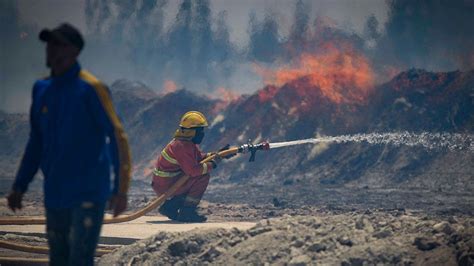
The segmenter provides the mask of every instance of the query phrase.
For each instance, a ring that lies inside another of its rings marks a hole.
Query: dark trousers
[[[186,195],[185,199],[184,206],[197,206],[206,190],[209,182],[210,176],[209,174],[189,178],[187,182],[185,183],[179,188],[176,191],[172,196],[177,196]],[[170,188],[175,183],[183,176],[181,175],[174,177],[164,177],[154,176],[153,179],[152,186],[154,190],[158,196],[167,192]]]
[[[46,227],[49,247],[50,249],[49,255],[50,265],[93,265],[95,250],[99,239],[101,227],[103,220],[105,204],[101,203],[83,202],[80,206],[66,209],[55,209],[47,208],[46,213],[47,223]]]

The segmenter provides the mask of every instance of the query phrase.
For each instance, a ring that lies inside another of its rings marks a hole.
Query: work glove
[[[109,207],[108,209],[113,211],[113,216],[116,217],[125,211],[127,207],[127,196],[128,195],[119,193],[120,194],[115,194],[110,198],[109,203]]]
[[[18,191],[12,190],[7,197],[8,205],[9,208],[14,212],[16,212],[16,209],[22,209],[22,203],[23,193],[22,193]]]
[[[226,145],[217,151],[220,152],[226,150],[228,150],[230,148],[230,144],[228,144]],[[229,159],[235,156],[237,154],[233,153],[235,154],[231,154],[221,157],[224,159]]]
[[[215,157],[211,160],[210,161],[212,164],[213,169],[215,169],[220,162],[222,161],[222,157],[216,153],[214,156]]]

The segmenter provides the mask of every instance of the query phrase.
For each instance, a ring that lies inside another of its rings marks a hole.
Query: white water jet
[[[441,149],[474,151],[474,134],[448,133],[437,133],[423,132],[418,134],[407,132],[395,132],[393,133],[377,133],[361,134],[332,136],[325,136],[316,138],[274,143],[269,143],[271,149],[289,146],[304,144],[329,143],[343,143],[354,142],[359,143],[366,142],[370,144],[388,144],[396,146],[406,145],[407,146],[418,146],[429,149]]]

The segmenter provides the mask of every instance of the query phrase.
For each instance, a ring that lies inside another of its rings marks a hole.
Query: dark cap
[[[84,45],[84,41],[82,36],[80,32],[74,27],[67,23],[65,23],[53,29],[43,29],[39,34],[39,38],[41,41],[48,42],[52,40],[55,40],[63,43],[67,43],[72,45],[76,47],[81,51]]]

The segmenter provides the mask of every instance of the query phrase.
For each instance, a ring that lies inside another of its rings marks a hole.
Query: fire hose
[[[161,205],[167,199],[173,195],[177,189],[189,180],[190,176],[185,175],[175,182],[169,190],[152,201],[142,209],[127,215],[122,215],[115,217],[106,217],[103,222],[104,224],[119,223],[131,221],[143,216]],[[211,161],[217,155],[221,157],[225,157],[229,155],[240,153],[250,153],[251,155],[249,161],[251,162],[255,160],[255,155],[258,150],[267,150],[271,147],[268,142],[264,142],[257,144],[251,144],[249,140],[249,143],[240,146],[232,147],[228,149],[209,156],[200,162],[205,163]],[[4,217],[0,219],[0,225],[22,225],[45,224],[46,221],[44,217]],[[49,249],[46,247],[41,247],[28,245],[18,244],[0,240],[0,248],[17,250],[31,253],[48,254]],[[96,256],[100,256],[110,252],[113,250],[97,249]],[[5,263],[11,258],[0,258],[0,264]]]

